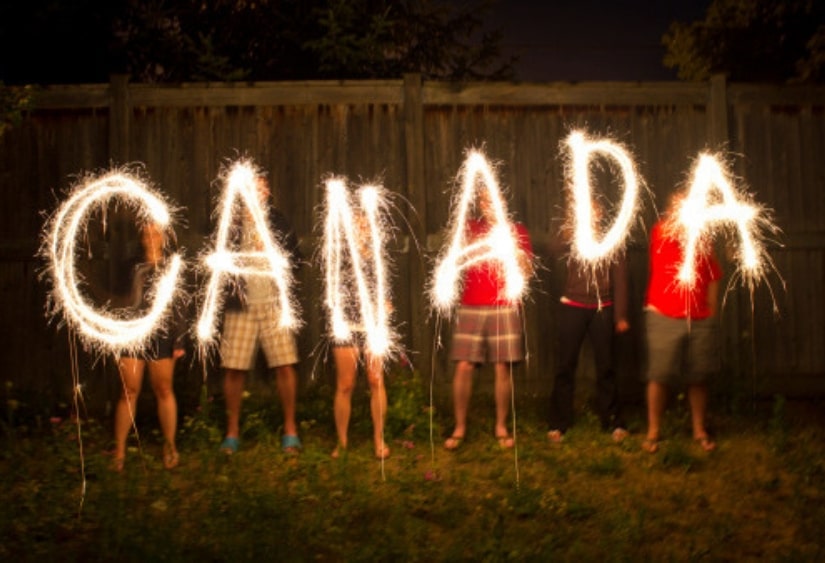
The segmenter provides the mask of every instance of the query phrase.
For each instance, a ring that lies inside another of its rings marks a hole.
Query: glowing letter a
[[[283,248],[273,238],[257,187],[258,173],[248,161],[237,162],[229,171],[219,206],[219,222],[214,251],[206,257],[206,263],[211,272],[197,329],[197,337],[202,342],[208,342],[215,338],[216,319],[221,307],[221,290],[227,280],[225,276],[256,276],[270,278],[278,289],[279,328],[295,328],[298,322],[290,294],[292,278],[289,258]],[[232,231],[236,200],[240,200],[251,220],[256,240],[260,248],[242,252],[231,248],[230,240]]]
[[[689,191],[678,212],[679,223],[684,228],[685,246],[685,259],[679,270],[678,278],[683,284],[690,285],[694,282],[697,248],[706,232],[718,223],[732,223],[738,231],[741,247],[739,254],[740,267],[746,276],[753,276],[760,269],[760,257],[763,251],[755,235],[755,221],[759,212],[756,207],[738,199],[727,173],[717,159],[707,153],[701,153],[695,166]],[[718,193],[719,202],[710,204],[710,196],[714,187]]]
[[[479,262],[491,261],[499,264],[504,280],[503,298],[513,301],[518,300],[526,290],[526,281],[518,260],[520,249],[511,225],[507,219],[507,214],[496,176],[482,153],[476,150],[470,150],[461,170],[461,192],[453,213],[451,235],[451,240],[437,263],[431,285],[431,299],[435,308],[442,313],[448,313],[457,299],[463,270]],[[470,207],[476,190],[486,190],[485,198],[492,218],[490,231],[483,238],[467,241],[467,224]],[[477,186],[479,182],[484,186]]]

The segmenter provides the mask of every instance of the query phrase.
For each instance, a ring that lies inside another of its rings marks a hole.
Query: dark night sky
[[[489,23],[491,27],[501,26],[504,35],[503,44],[505,54],[517,54],[520,59],[516,67],[517,79],[524,81],[585,81],[590,80],[651,81],[676,79],[675,72],[662,66],[664,50],[660,40],[673,20],[689,22],[702,18],[710,0],[498,0],[490,13]]]

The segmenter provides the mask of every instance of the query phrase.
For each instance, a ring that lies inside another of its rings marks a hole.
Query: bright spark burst
[[[748,195],[736,189],[732,177],[717,157],[703,152],[698,158],[693,170],[689,190],[679,207],[675,218],[683,236],[685,257],[677,276],[678,282],[691,287],[695,281],[696,269],[695,263],[697,255],[702,247],[711,243],[715,233],[722,227],[732,227],[738,235],[739,243],[735,257],[739,271],[745,284],[752,289],[757,281],[764,276],[766,265],[771,263],[762,242],[765,232],[777,232],[778,228],[771,222],[765,209],[753,204]]]
[[[640,184],[633,159],[622,145],[606,139],[591,140],[581,131],[573,131],[565,141],[571,152],[568,168],[568,189],[571,195],[573,209],[572,222],[573,238],[571,248],[571,258],[594,267],[609,262],[614,255],[625,247],[636,212],[639,200]],[[597,197],[591,184],[590,167],[595,157],[609,158],[617,163],[622,176],[623,192],[621,204],[612,225],[599,240],[596,231],[601,219],[592,206]]]
[[[257,187],[260,172],[249,160],[240,160],[230,166],[224,180],[224,186],[218,206],[219,220],[214,249],[204,260],[210,275],[206,288],[204,302],[197,326],[197,337],[201,344],[208,344],[216,339],[216,320],[222,308],[222,289],[231,278],[254,276],[270,278],[278,290],[279,328],[294,329],[300,324],[291,293],[293,279],[288,254],[274,238],[268,224],[265,201],[260,196]],[[261,243],[261,250],[239,251],[232,242],[233,235],[237,233],[241,222],[237,217],[242,207],[251,219],[256,238]]]
[[[326,286],[325,303],[330,316],[330,329],[333,340],[337,342],[349,342],[354,331],[362,329],[365,335],[365,352],[374,357],[386,356],[395,345],[395,336],[390,328],[390,299],[387,281],[385,246],[386,205],[382,187],[372,185],[362,186],[357,191],[360,209],[355,212],[345,180],[338,178],[331,178],[325,182],[326,200],[323,242],[324,265]],[[351,318],[355,310],[347,305],[357,301],[359,320]]]
[[[152,222],[164,229],[170,228],[170,209],[163,198],[135,176],[119,171],[112,171],[97,177],[90,177],[73,189],[68,199],[61,205],[48,222],[41,252],[48,260],[47,273],[51,281],[51,314],[62,312],[68,325],[77,332],[85,343],[101,350],[113,353],[135,352],[143,348],[154,332],[161,326],[173,300],[182,266],[182,259],[177,253],[172,256],[166,269],[159,277],[150,293],[152,300],[151,308],[141,317],[126,317],[111,310],[101,310],[90,303],[82,291],[82,277],[76,269],[77,237],[86,230],[90,216],[96,209],[104,209],[112,200],[135,209],[141,222]]]
[[[432,304],[437,311],[444,314],[449,312],[459,297],[462,270],[481,262],[492,262],[501,267],[504,280],[503,297],[509,301],[519,301],[527,290],[527,282],[518,260],[521,253],[515,233],[508,219],[508,215],[496,175],[483,153],[475,149],[469,151],[460,171],[461,191],[452,214],[453,218],[449,243],[437,263],[430,291]],[[471,205],[478,190],[485,190],[493,220],[490,230],[485,237],[472,241],[468,241],[467,223]]]

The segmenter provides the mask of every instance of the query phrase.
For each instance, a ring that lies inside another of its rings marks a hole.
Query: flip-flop
[[[511,435],[507,434],[508,435],[495,436],[499,446],[503,449],[510,449],[514,447],[515,443],[514,439]]]
[[[462,444],[465,436],[457,436],[453,435],[448,438],[444,443],[444,447],[446,450],[453,451],[457,450]]]
[[[235,437],[226,437],[223,441],[220,446],[220,451],[228,455],[236,453],[239,447],[239,439]]]
[[[302,448],[302,444],[298,436],[294,435],[283,435],[281,441],[282,449],[284,453],[291,454],[297,454],[300,450]]]

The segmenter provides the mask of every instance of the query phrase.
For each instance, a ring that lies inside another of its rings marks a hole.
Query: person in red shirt
[[[678,193],[672,197],[666,216],[654,225],[650,238],[650,262],[645,315],[648,350],[647,380],[648,428],[642,447],[651,454],[658,451],[661,434],[661,422],[665,411],[668,388],[674,381],[683,363],[694,438],[704,451],[712,451],[716,446],[707,432],[705,421],[708,397],[707,378],[720,369],[717,314],[719,281],[723,273],[711,247],[697,249],[694,267],[695,280],[690,284],[683,284],[677,276],[684,260],[683,239],[676,218],[683,195]]]
[[[455,450],[461,445],[466,433],[467,416],[475,368],[485,362],[494,363],[495,379],[494,393],[496,406],[495,436],[502,448],[513,448],[514,440],[508,430],[507,419],[511,397],[510,370],[513,364],[523,361],[525,356],[521,304],[507,299],[504,294],[505,280],[496,261],[479,262],[465,270],[461,303],[458,309],[452,339],[451,360],[456,362],[453,386],[455,425],[453,432],[443,445],[447,450]],[[480,218],[468,221],[469,241],[475,240],[485,235],[494,223],[491,204],[483,191],[479,202]],[[512,227],[519,246],[518,263],[527,279],[532,272],[532,248],[527,230],[521,223],[514,223]]]

